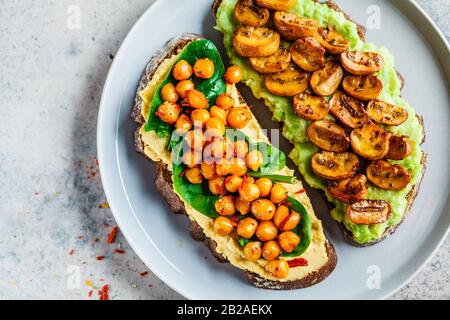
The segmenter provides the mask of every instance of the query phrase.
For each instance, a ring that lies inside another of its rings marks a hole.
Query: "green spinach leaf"
[[[194,82],[196,89],[204,93],[208,99],[210,106],[214,105],[217,97],[221,94],[226,92],[226,85],[223,79],[225,68],[219,53],[216,47],[212,41],[204,39],[192,42],[185,47],[175,63],[183,59],[193,66],[198,59],[203,58],[208,58],[214,62],[214,74],[211,78],[204,80],[193,77],[192,81]],[[168,83],[176,84],[176,81],[170,72],[157,88],[151,102],[149,116],[144,128],[145,131],[155,131],[159,137],[168,137],[172,132],[174,127],[164,122],[154,114],[163,102],[160,95],[162,87]]]
[[[292,197],[288,197],[287,202],[291,204],[290,209],[300,214],[301,218],[300,222],[296,228],[291,231],[295,232],[298,236],[299,235],[301,240],[298,246],[290,253],[286,253],[281,256],[288,257],[296,257],[302,255],[306,251],[310,244],[311,240],[311,221],[309,216],[304,206],[298,201]]]

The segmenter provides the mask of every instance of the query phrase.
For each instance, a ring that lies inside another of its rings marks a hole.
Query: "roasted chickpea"
[[[254,216],[258,219],[264,221],[270,221],[273,217],[275,213],[276,209],[275,205],[269,200],[265,199],[260,199],[253,201],[251,206],[251,210]],[[259,193],[259,188],[258,191]]]
[[[203,150],[203,156],[205,160],[205,162],[210,163],[216,162],[217,160],[222,159],[227,156],[226,155],[226,146],[225,139],[222,137],[208,137],[207,141],[211,142],[208,142]]]
[[[260,191],[260,195],[261,197],[265,197],[269,196],[271,189],[273,184],[271,180],[267,178],[261,178],[257,180],[256,179],[256,184],[258,187]]]
[[[274,203],[278,204],[283,202],[287,199],[288,193],[286,189],[283,185],[276,183],[278,184],[273,185],[270,195],[270,200]]]
[[[194,83],[190,80],[182,80],[184,81],[180,81],[176,86],[176,90],[179,95],[182,99],[186,98],[187,94],[187,92],[193,90],[194,88]]]
[[[299,213],[292,211],[290,215],[286,218],[280,227],[280,230],[283,231],[288,231],[292,230],[297,227],[301,219],[301,217]]]
[[[243,160],[239,158],[235,158],[232,163],[233,163],[232,169],[230,173],[231,174],[238,176],[244,176],[247,172],[247,168],[244,160]]]
[[[201,153],[197,151],[193,150],[185,152],[182,158],[182,162],[189,168],[193,168],[200,164],[201,164]]]
[[[280,255],[281,251],[281,249],[277,241],[272,240],[272,241],[267,242],[263,245],[262,252],[262,256],[268,261],[274,260],[275,259]]]
[[[234,100],[229,94],[225,93],[220,95],[219,95],[216,100],[216,105],[226,110],[234,106],[235,102]]]
[[[280,246],[285,252],[289,253],[293,251],[297,246],[300,242],[300,237],[295,233],[291,231],[288,231],[281,233],[278,238],[278,241]]]
[[[175,79],[179,81],[188,79],[192,76],[193,72],[193,70],[190,64],[185,60],[181,60],[176,63],[174,67],[173,66],[172,74]]]
[[[186,144],[188,145],[190,149],[194,149],[200,151],[203,149],[203,146],[205,142],[204,139],[203,134],[201,130],[196,129],[188,132],[185,137]]]
[[[281,228],[285,220],[289,215],[290,211],[288,207],[283,205],[280,205],[277,209],[273,218],[273,220],[275,224],[278,228]]]
[[[209,105],[206,96],[201,92],[195,89],[191,89],[193,90],[187,91],[185,100],[184,98],[182,103],[183,104],[181,105],[190,107],[196,109],[207,109]]]
[[[246,257],[249,261],[256,261],[260,259],[262,252],[262,246],[260,242],[251,242],[244,246],[244,253]]]
[[[161,105],[160,105],[156,113],[155,113],[160,119],[166,123],[171,124],[175,124],[182,110],[180,106],[178,104],[167,102],[165,102]]]
[[[234,226],[233,222],[229,219],[223,216],[219,216],[214,220],[213,224],[213,228],[216,233],[222,236],[226,236],[231,234],[234,228]]]
[[[178,119],[175,125],[177,132],[181,134],[185,133],[191,130],[192,128],[192,123],[188,116],[187,116],[184,114],[182,114]]]
[[[217,177],[215,166],[215,164],[210,164],[203,162],[201,163],[200,169],[202,174],[205,179],[209,180],[213,179]]]
[[[211,78],[214,74],[214,63],[210,59],[206,58],[202,59],[198,59],[194,65],[194,73],[196,77],[203,79],[207,79]]]
[[[252,118],[252,114],[251,113],[247,107],[231,107],[229,111],[227,118],[227,122],[229,126],[235,129],[243,129],[248,123],[251,119]]]
[[[185,175],[188,181],[192,184],[201,184],[203,181],[203,177],[199,168],[198,167],[194,167],[185,171]]]
[[[289,271],[290,268],[288,263],[284,260],[278,259],[279,260],[274,260],[269,262],[266,266],[266,271],[272,275],[273,276],[277,278],[283,279],[288,277]]]
[[[234,196],[224,196],[217,200],[215,204],[215,208],[218,213],[223,216],[229,216],[233,215],[236,211],[235,205],[235,201]]]
[[[243,215],[245,215],[249,213],[251,208],[251,203],[243,200],[238,196],[237,195],[235,202],[235,204],[237,211]]]
[[[160,95],[163,101],[172,103],[176,103],[178,100],[179,96],[176,90],[174,85],[171,83],[166,83],[168,84],[164,85],[160,92]]]
[[[256,184],[252,182],[247,179],[244,179],[239,190],[239,194],[242,200],[249,202],[251,202],[259,198],[260,194],[259,189]]]
[[[217,106],[212,106],[210,109],[210,113],[211,117],[214,117],[219,119],[223,121],[226,126],[227,118],[227,112],[223,109]]]
[[[242,70],[240,67],[236,66],[232,66],[228,67],[224,75],[224,80],[229,83],[231,84],[235,84],[241,81],[243,76]]]
[[[223,177],[219,177],[212,179],[208,180],[208,185],[211,192],[212,193],[215,195],[225,195],[226,193],[225,182],[225,178]]]
[[[203,128],[208,120],[210,119],[210,114],[208,110],[206,109],[196,109],[191,112],[191,116],[190,117],[192,122],[196,128]]]
[[[233,193],[234,193],[238,192],[243,180],[241,177],[232,175],[233,176],[228,176],[225,181],[225,185],[228,192]]]
[[[245,159],[246,154],[250,151],[249,150],[248,143],[244,140],[241,140],[234,142],[234,155],[239,158]]]
[[[216,174],[219,176],[226,176],[230,174],[232,170],[232,166],[233,166],[232,162],[227,159],[221,159],[217,161],[216,166]]]
[[[259,225],[256,231],[256,235],[258,239],[264,242],[270,241],[275,239],[278,233],[278,229],[272,221],[262,221]]]
[[[262,165],[263,163],[263,156],[261,152],[257,150],[251,150],[246,156],[246,164],[249,169],[253,171],[258,171]]]
[[[249,217],[245,218],[238,222],[237,229],[237,231],[238,235],[244,238],[249,239],[254,235],[258,226],[258,222],[254,219]]]
[[[207,137],[216,136],[221,136],[225,135],[226,129],[225,124],[221,119],[214,117],[212,117],[206,122],[205,127],[205,134]]]

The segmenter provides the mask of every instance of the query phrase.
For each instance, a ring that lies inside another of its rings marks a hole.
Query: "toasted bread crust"
[[[333,246],[327,240],[326,245],[327,254],[329,258],[326,265],[302,279],[294,281],[273,281],[265,279],[255,274],[245,271],[247,279],[250,283],[260,288],[282,290],[289,290],[303,288],[311,286],[324,280],[334,269],[337,263],[337,256]],[[154,56],[148,64],[141,79],[137,92],[139,92],[147,86],[161,63],[161,62],[175,54],[189,43],[203,37],[193,34],[184,34],[172,40],[161,50]],[[158,191],[162,196],[172,212],[176,214],[182,214],[188,216],[187,212],[182,201],[174,191],[172,183],[172,175],[163,162],[156,163],[156,174],[155,183]],[[228,262],[216,249],[217,244],[211,239],[207,237],[200,226],[196,221],[191,219],[190,222],[189,232],[192,238],[196,241],[201,242],[209,249],[216,260],[222,263]],[[145,122],[141,113],[143,100],[137,93],[131,116],[131,118],[136,122],[141,125]],[[143,143],[139,131],[138,127],[134,133],[134,142],[136,151],[145,156]],[[240,98],[243,101],[242,95]]]
[[[374,245],[385,239],[390,235],[394,233],[404,220],[408,214],[419,191],[422,180],[425,172],[427,160],[427,154],[423,151],[421,163],[423,167],[419,181],[410,191],[407,196],[408,204],[402,219],[400,223],[385,230],[385,231],[381,238],[364,244],[360,244],[354,240],[352,232],[345,227],[343,223],[338,223],[343,233],[344,239],[350,244],[357,247],[366,247]],[[365,41],[366,29],[356,21],[332,0],[323,1],[319,0],[312,0],[318,3],[323,3],[327,5],[335,11],[343,13],[346,18],[356,24],[361,40]],[[417,115],[416,116],[423,130],[423,139],[422,144],[425,143],[426,135],[423,116]],[[215,0],[212,6],[212,11],[215,17],[222,0]],[[401,82],[402,90],[405,84],[405,79],[397,69],[397,76]],[[330,210],[334,208],[333,204],[327,203]],[[324,193],[322,193],[324,200],[327,201]],[[281,124],[281,130],[284,125],[285,124]]]

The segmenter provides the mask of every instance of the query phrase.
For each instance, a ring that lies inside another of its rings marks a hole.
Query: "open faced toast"
[[[244,82],[252,91],[255,97],[263,100],[273,114],[273,119],[282,124],[284,136],[295,146],[290,155],[309,185],[322,191],[330,204],[332,217],[340,224],[345,239],[352,245],[363,247],[378,243],[394,232],[406,217],[418,192],[426,166],[426,153],[420,148],[425,138],[423,120],[400,95],[405,81],[395,68],[394,59],[387,49],[365,42],[365,30],[332,1],[299,0],[295,1],[249,0],[215,0],[212,7],[218,30],[224,34],[224,44],[231,62],[244,70]],[[314,167],[314,159],[336,165],[334,154],[316,154],[325,151],[357,153],[359,159],[358,164],[344,175],[338,176],[335,170]],[[361,210],[361,201],[370,200],[371,208],[389,206],[390,210],[383,218],[368,220],[357,219],[354,214]],[[370,156],[368,146],[361,143],[360,133],[373,130],[384,135],[384,146],[376,144]],[[388,105],[391,109],[395,105],[406,115],[403,120],[395,122],[376,116],[374,110]],[[264,52],[264,56],[254,48],[250,51],[251,44],[273,42],[279,39],[281,50],[288,54]],[[401,186],[396,186],[389,175],[374,177],[374,170],[367,172],[368,168],[375,168],[377,173],[386,173],[387,168],[403,179]],[[329,139],[318,139],[318,129],[337,136],[340,147],[330,146]],[[391,140],[405,142],[402,156],[385,152],[400,145],[386,143]],[[348,186],[355,181],[359,183],[354,195],[342,194],[342,185]],[[360,125],[348,118],[354,118],[370,125],[368,130],[359,129]],[[351,101],[343,107],[332,101],[339,101],[338,95],[344,96],[343,101]],[[322,74],[337,78],[334,88],[328,81]],[[362,95],[366,80],[373,86]],[[350,79],[359,82],[360,87],[351,88]],[[290,85],[294,75],[298,78],[294,87]],[[349,117],[343,110],[349,106],[351,110]],[[265,13],[272,18],[262,22]],[[264,35],[265,39],[257,38],[258,31]],[[357,174],[350,180],[352,174]]]
[[[297,226],[303,225],[302,242],[295,248],[294,253],[303,243],[302,254],[296,255],[283,253],[277,260],[282,260],[289,264],[289,272],[281,277],[277,276],[276,271],[267,267],[270,262],[262,258],[252,261],[248,260],[244,249],[249,240],[242,237],[234,231],[227,235],[219,235],[214,228],[215,217],[220,216],[216,212],[208,211],[206,215],[202,210],[212,197],[210,192],[205,192],[202,203],[194,203],[180,188],[180,182],[186,184],[186,168],[179,172],[180,165],[175,162],[172,151],[177,147],[172,144],[171,136],[163,134],[166,127],[162,123],[158,130],[147,127],[154,111],[152,104],[154,96],[160,93],[161,85],[169,77],[175,64],[182,58],[188,45],[204,39],[198,35],[184,34],[172,40],[159,52],[151,60],[147,66],[140,82],[131,116],[139,125],[134,136],[136,150],[150,160],[156,163],[156,186],[172,212],[186,215],[190,221],[190,233],[194,240],[202,242],[208,247],[215,258],[221,262],[228,262],[244,271],[249,282],[260,288],[286,290],[308,287],[324,280],[335,268],[337,261],[336,254],[333,247],[324,234],[321,223],[314,214],[312,207],[301,183],[292,178],[293,171],[283,165],[278,167],[271,174],[290,178],[290,183],[280,183],[287,191],[289,197],[286,201],[286,206],[294,204],[293,208],[302,209],[301,223]],[[271,144],[252,114],[246,125],[239,130],[249,141],[269,145]],[[227,83],[225,89],[228,96],[232,97],[235,107],[247,107],[244,100],[234,85]],[[234,214],[228,218],[238,226],[240,221],[251,214],[245,216]],[[303,239],[309,238],[306,247]],[[259,241],[253,237],[251,241]],[[276,149],[272,147],[272,154]],[[210,49],[212,44],[208,43]]]

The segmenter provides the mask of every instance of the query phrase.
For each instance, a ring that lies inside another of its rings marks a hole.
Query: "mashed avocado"
[[[408,204],[407,195],[420,178],[422,169],[422,152],[420,145],[423,139],[423,131],[414,111],[410,105],[401,97],[401,82],[397,75],[392,54],[384,47],[378,47],[373,44],[364,42],[360,39],[356,25],[345,18],[343,14],[330,9],[327,5],[316,3],[311,0],[298,0],[297,5],[289,11],[298,15],[317,20],[324,26],[331,26],[350,41],[350,50],[379,52],[385,60],[384,69],[377,75],[385,86],[379,98],[393,104],[401,105],[408,110],[409,116],[408,120],[400,126],[387,128],[390,132],[409,136],[413,143],[413,152],[407,159],[394,162],[401,165],[410,171],[412,175],[412,180],[408,187],[400,191],[385,191],[369,185],[368,199],[375,199],[386,200],[391,204],[393,211],[389,220],[384,223],[370,226],[364,225],[356,225],[347,220],[345,216],[345,204],[332,198],[328,192],[326,181],[313,174],[310,165],[310,160],[312,156],[318,149],[309,142],[305,132],[309,122],[298,117],[294,112],[291,98],[287,98],[276,96],[267,91],[264,86],[264,78],[254,70],[246,59],[237,55],[232,46],[233,31],[239,26],[234,17],[234,6],[238,0],[223,0],[217,12],[217,29],[224,34],[224,42],[230,62],[243,68],[244,82],[252,91],[256,98],[263,99],[273,113],[273,120],[284,123],[283,135],[295,146],[290,156],[299,167],[301,173],[312,187],[325,191],[329,201],[334,203],[336,207],[331,213],[335,220],[342,223],[351,231],[356,242],[363,244],[380,238],[388,227],[397,225],[401,222]]]

